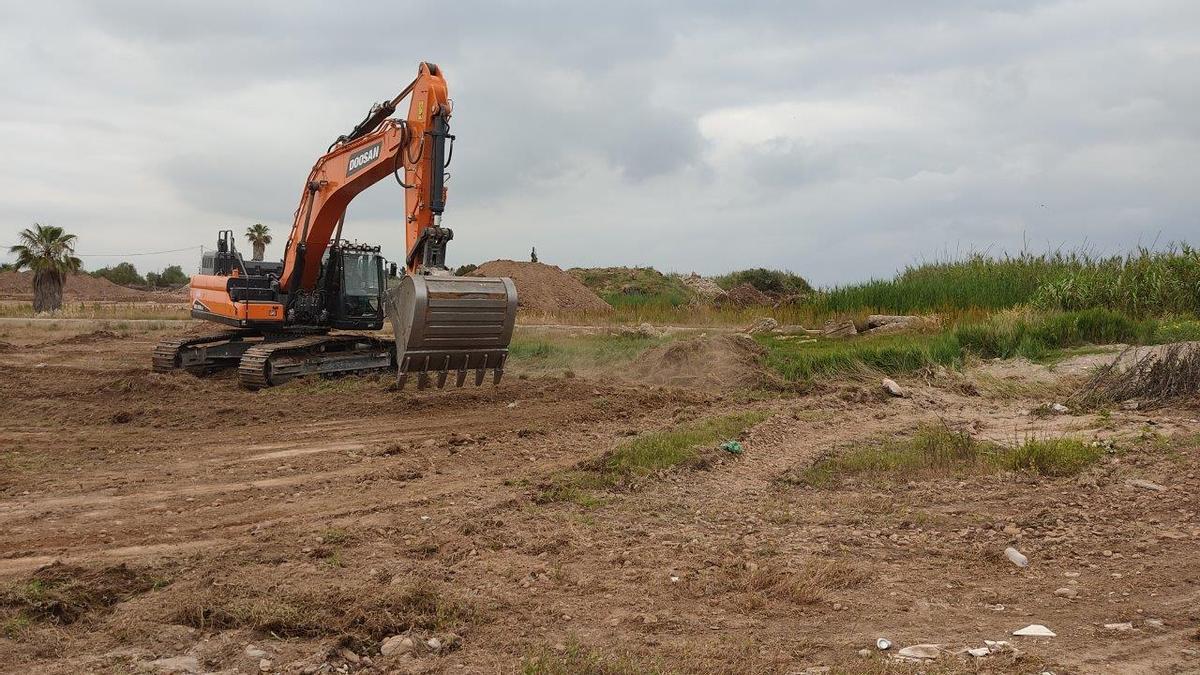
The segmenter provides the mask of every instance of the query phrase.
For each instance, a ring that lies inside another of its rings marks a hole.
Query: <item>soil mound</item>
[[[632,367],[644,381],[651,384],[723,390],[780,387],[781,381],[764,364],[766,349],[745,334],[705,336],[680,340],[667,345],[649,350],[641,355]]]
[[[682,279],[683,283],[698,295],[708,301],[717,301],[725,299],[728,295],[726,291],[720,287],[717,283],[710,279],[692,273],[692,274]]]
[[[91,344],[120,338],[117,334],[111,331],[105,330],[98,330],[90,332],[50,341],[41,344],[40,346],[83,345]]]
[[[755,306],[768,305],[772,304],[772,299],[749,283],[744,283],[728,291],[727,296],[729,302],[739,306]]]
[[[518,291],[518,306],[527,310],[543,312],[568,311],[600,312],[607,313],[612,311],[612,307],[573,276],[556,266],[537,263],[506,260],[495,260],[483,264],[470,274],[470,276],[509,277],[513,279]]]
[[[67,278],[63,293],[66,300],[107,301],[136,301],[153,299],[153,295],[149,292],[124,287],[102,278],[92,277],[86,274],[70,274]],[[28,271],[0,273],[0,298],[28,300],[33,298],[33,273]]]

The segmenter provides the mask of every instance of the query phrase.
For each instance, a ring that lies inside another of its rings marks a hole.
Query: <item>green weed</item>
[[[698,459],[703,448],[740,435],[768,416],[764,411],[738,414],[709,418],[663,431],[644,434],[621,444],[601,458],[569,471],[557,472],[535,497],[538,503],[571,502],[587,508],[604,503],[594,492],[613,488],[633,477],[644,476]]]
[[[1024,471],[1038,475],[1055,477],[1075,475],[1100,459],[1103,451],[1076,439],[1064,438],[1028,439],[1013,447],[976,439],[965,432],[952,430],[943,425],[923,425],[910,437],[885,439],[879,442],[857,445],[830,455],[798,473],[785,475],[784,481],[814,486],[825,486],[847,476],[865,475],[901,477],[990,473],[1001,470]]]

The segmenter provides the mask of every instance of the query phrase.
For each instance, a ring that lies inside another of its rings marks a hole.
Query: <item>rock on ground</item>
[[[824,326],[822,330],[822,334],[827,337],[847,337],[859,334],[856,327],[852,320],[830,320]]]
[[[749,335],[767,334],[772,332],[779,328],[779,323],[774,318],[768,317],[757,317],[745,331]]]

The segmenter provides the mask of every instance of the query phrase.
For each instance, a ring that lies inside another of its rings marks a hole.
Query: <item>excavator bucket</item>
[[[517,291],[512,279],[493,277],[460,277],[449,275],[410,275],[386,292],[387,311],[395,333],[399,387],[404,387],[410,375],[415,375],[418,388],[427,388],[434,377],[440,389],[452,375],[456,386],[461,387],[470,374],[476,386],[482,384],[488,370],[492,370],[493,383],[498,383],[502,376],[517,312]]]

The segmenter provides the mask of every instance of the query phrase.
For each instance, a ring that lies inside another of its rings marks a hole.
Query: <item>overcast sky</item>
[[[279,257],[307,171],[333,138],[351,128],[373,102],[389,98],[411,80],[421,59],[442,65],[455,106],[452,128],[457,137],[445,223],[455,230],[450,263],[526,257],[534,244],[543,262],[567,266],[650,265],[669,271],[712,273],[753,266],[788,268],[822,285],[888,275],[911,262],[967,251],[1064,248],[1114,252],[1157,241],[1200,240],[1200,4],[1192,0],[997,2],[586,2],[451,2],[29,2],[4,1],[0,13],[0,229],[11,234],[37,220],[75,231],[88,269],[126,259],[125,254],[191,247],[188,251],[128,258],[143,271],[177,263],[194,272],[201,245],[214,246],[217,229],[266,222],[277,236],[267,256]],[[360,196],[350,207],[345,232],[402,258],[402,190],[387,180]]]

